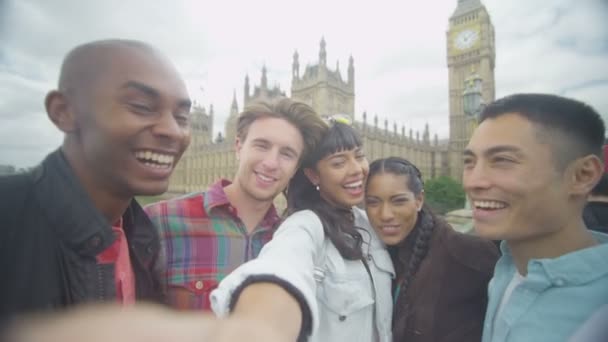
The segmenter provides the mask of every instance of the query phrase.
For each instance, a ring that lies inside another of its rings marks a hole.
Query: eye
[[[290,160],[292,160],[296,158],[296,156],[293,152],[289,151],[282,151],[280,155]]]
[[[261,150],[266,150],[268,149],[268,145],[262,142],[255,142],[253,145],[254,148]]]
[[[475,161],[474,158],[470,157],[467,157],[463,158],[463,164],[465,168],[470,168],[474,166],[475,165]]]
[[[134,112],[144,114],[148,114],[153,113],[153,109],[149,106],[146,104],[136,102],[132,102],[127,104],[129,105]]]
[[[375,199],[370,198],[366,198],[365,202],[367,206],[374,206],[378,204],[378,201]]]
[[[496,157],[492,158],[492,162],[495,164],[504,165],[509,165],[515,162],[512,158],[505,156],[494,156]]]
[[[179,114],[174,116],[177,123],[181,126],[187,126],[190,122],[190,115],[188,114]]]
[[[405,197],[401,197],[397,198],[394,198],[391,202],[393,205],[398,206],[403,206],[407,204],[410,200],[409,198]]]

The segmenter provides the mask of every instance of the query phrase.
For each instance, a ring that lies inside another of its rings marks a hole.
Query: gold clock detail
[[[471,29],[466,29],[459,32],[454,38],[453,44],[457,49],[461,50],[465,50],[471,48],[479,39],[479,31]]]

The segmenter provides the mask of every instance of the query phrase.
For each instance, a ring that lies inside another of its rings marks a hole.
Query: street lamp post
[[[464,112],[467,117],[467,119],[477,121],[479,115],[483,109],[484,105],[482,98],[482,79],[477,73],[473,72],[465,81],[465,89],[463,92],[463,106]]]
[[[466,135],[469,139],[476,127],[479,116],[485,105],[484,105],[482,97],[482,80],[480,76],[473,71],[471,75],[465,80],[465,88],[463,92],[463,110],[466,117]],[[465,209],[471,209],[469,200],[465,197]]]

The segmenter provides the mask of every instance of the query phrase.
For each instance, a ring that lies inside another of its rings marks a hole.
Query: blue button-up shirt
[[[482,342],[523,341],[565,341],[597,310],[603,305],[608,303],[608,235],[600,233],[592,232],[599,244],[598,245],[550,259],[533,259],[528,262],[528,272],[524,281],[514,289],[510,298],[504,306],[500,315],[496,317],[498,307],[506,288],[516,272],[516,268],[506,242],[501,243],[502,256],[496,265],[493,279],[489,283],[489,299],[483,334]]]

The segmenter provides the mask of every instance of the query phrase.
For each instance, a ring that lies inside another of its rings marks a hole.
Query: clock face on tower
[[[465,50],[471,48],[479,39],[479,32],[476,30],[470,29],[466,29],[459,32],[454,38],[453,45],[459,50]]]

